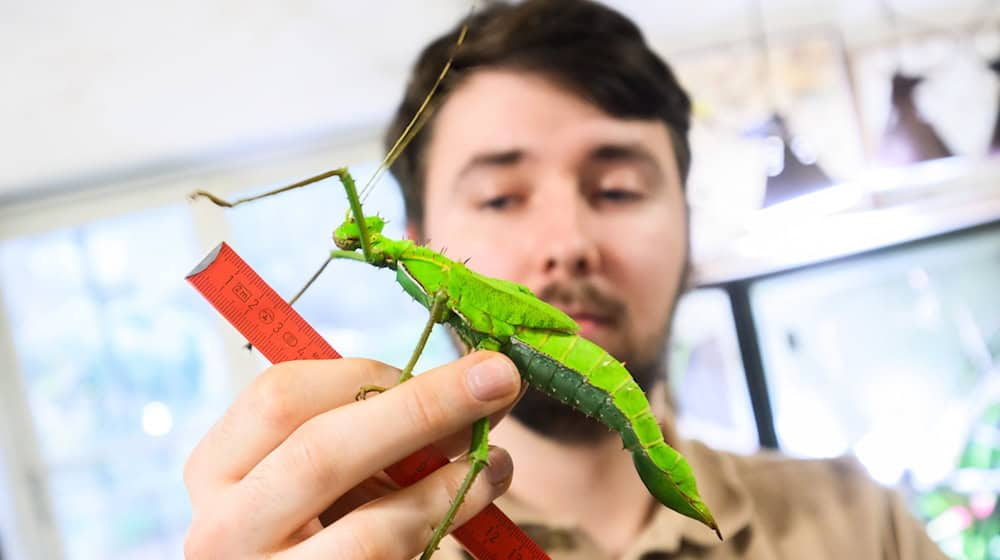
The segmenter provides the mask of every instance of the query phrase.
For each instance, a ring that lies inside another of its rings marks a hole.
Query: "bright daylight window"
[[[180,471],[188,451],[218,415],[229,398],[219,339],[210,312],[182,282],[184,270],[199,257],[188,212],[182,204],[5,241],[1,245],[3,303],[15,349],[15,358],[38,443],[53,512],[66,558],[177,558],[190,513]]]

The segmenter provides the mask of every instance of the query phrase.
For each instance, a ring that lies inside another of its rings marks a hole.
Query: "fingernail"
[[[514,393],[518,390],[520,383],[519,375],[507,360],[499,357],[495,357],[478,363],[467,371],[467,380],[470,390],[475,397],[482,401],[490,401]]]
[[[505,451],[496,447],[491,447],[489,452],[488,465],[484,472],[488,481],[494,486],[501,486],[505,485],[511,480],[513,472],[513,464],[510,455]]]

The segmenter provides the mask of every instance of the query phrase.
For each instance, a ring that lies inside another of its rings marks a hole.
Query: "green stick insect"
[[[536,297],[527,287],[513,282],[481,275],[433,250],[409,240],[394,240],[383,235],[384,220],[377,216],[365,216],[355,182],[346,168],[339,168],[282,188],[230,203],[204,191],[196,191],[191,197],[206,197],[219,206],[231,207],[297,188],[334,176],[342,183],[350,205],[344,222],[334,231],[335,248],[326,261],[289,303],[294,303],[333,259],[353,259],[377,267],[395,270],[397,283],[414,299],[429,310],[429,316],[416,347],[399,378],[399,384],[408,380],[435,324],[449,324],[468,348],[499,351],[512,359],[525,382],[602,423],[620,435],[625,449],[631,454],[639,476],[652,495],[665,506],[701,522],[722,536],[712,515],[699,496],[692,470],[686,460],[666,443],[644,393],[620,361],[595,344],[579,336],[577,323],[563,312]],[[474,423],[470,448],[470,469],[443,519],[434,532],[420,559],[429,559],[446,533],[477,475],[487,466],[489,419],[483,418]],[[449,59],[418,111],[362,192],[368,192],[420,128],[422,114],[453,61]],[[382,387],[367,386],[359,388],[359,398],[386,390]],[[456,47],[460,47],[468,28],[462,27]]]

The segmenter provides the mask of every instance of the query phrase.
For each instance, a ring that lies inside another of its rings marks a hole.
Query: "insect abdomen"
[[[577,335],[557,331],[521,327],[502,350],[513,360],[528,383],[589,416],[594,417],[621,435],[624,446],[631,452],[640,477],[653,495],[662,503],[678,512],[703,522],[719,532],[711,514],[698,495],[692,471],[686,460],[664,441],[661,430],[644,394],[623,365],[598,346]]]
[[[510,340],[508,354],[518,366],[522,375],[529,384],[589,416],[594,417],[622,436],[625,447],[633,452],[643,444],[649,445],[662,440],[662,435],[642,391],[621,364],[600,347],[577,335],[542,329],[521,328]]]

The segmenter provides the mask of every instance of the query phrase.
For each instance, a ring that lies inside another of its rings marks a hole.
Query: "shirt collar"
[[[700,442],[675,438],[671,425],[667,424],[664,428],[669,440],[676,443],[672,446],[689,461],[694,472],[700,496],[712,512],[725,539],[730,540],[749,527],[752,515],[752,505],[749,492],[739,477],[733,457],[727,453],[711,449]],[[622,558],[639,558],[645,553],[656,551],[670,553],[678,551],[683,541],[706,549],[722,543],[714,532],[695,520],[682,516],[656,503],[650,522],[626,551]],[[503,496],[495,502],[517,524],[526,527],[545,527],[544,533],[531,535],[551,542],[538,542],[543,548],[572,547],[573,539],[581,538],[573,526],[548,518],[513,497]]]

